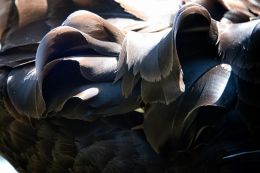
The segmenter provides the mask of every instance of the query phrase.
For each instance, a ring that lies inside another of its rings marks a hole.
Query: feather
[[[78,50],[86,50],[90,48],[91,49],[99,53],[106,55],[117,55],[119,52],[121,47],[119,44],[112,42],[104,42],[96,39],[78,30],[68,26],[61,26],[51,31],[44,37],[39,46],[36,55],[36,69],[37,73],[41,72],[44,66],[45,65],[49,62],[57,58],[59,58],[66,55],[63,54],[63,49],[67,50],[69,49],[78,48]]]
[[[118,79],[123,78],[123,82],[122,86],[127,85],[123,83],[129,83],[129,81],[134,81],[135,76],[139,75],[142,80],[142,99],[146,102],[156,102],[156,101],[169,103],[175,99],[184,89],[184,85],[182,82],[182,75],[181,68],[174,49],[173,43],[173,39],[172,30],[168,30],[158,33],[141,33],[129,32],[126,36],[122,49],[119,56],[118,68],[117,75],[115,80],[117,81]],[[147,97],[152,91],[146,90],[145,86],[149,84],[153,86],[159,88],[155,90],[158,92],[162,91],[162,94],[152,98]],[[159,90],[165,86],[162,85],[170,85],[177,90],[168,91],[164,89]],[[134,89],[128,89],[122,88],[123,95],[128,96],[129,91]],[[164,97],[169,94],[169,98]],[[169,78],[174,79],[169,81]],[[133,73],[131,75],[126,73]],[[128,77],[128,80],[125,78]]]
[[[144,129],[147,136],[148,140],[157,152],[163,151],[163,147],[170,139],[174,140],[174,145],[172,148],[174,147],[178,148],[179,144],[182,147],[188,146],[187,142],[184,144],[182,140],[186,141],[185,136],[192,132],[192,131],[196,129],[191,130],[192,124],[195,122],[199,115],[198,110],[210,109],[208,110],[214,109],[214,112],[223,111],[223,107],[227,109],[232,105],[232,100],[226,101],[225,97],[226,93],[232,98],[235,94],[232,89],[227,90],[224,88],[228,85],[232,85],[234,82],[230,76],[231,71],[226,71],[226,69],[220,65],[215,67],[208,71],[206,71],[200,76],[197,79],[192,85],[188,86],[187,91],[174,102],[168,106],[160,104],[152,104],[148,109],[145,116]],[[197,73],[195,70],[193,73]],[[218,115],[216,112],[216,116]]]
[[[106,41],[116,42],[120,44],[122,44],[122,42],[124,38],[124,34],[118,29],[99,16],[87,11],[81,10],[73,13],[69,15],[62,25],[65,26],[69,26],[77,29],[99,40]],[[86,22],[82,23],[82,21],[83,20]]]
[[[11,10],[11,6],[12,2],[11,0],[3,0],[1,1],[0,14],[0,19],[1,17],[0,26],[0,40],[2,40],[2,37],[6,29],[7,29],[9,17],[9,14]],[[0,45],[0,49],[1,51],[1,47]]]
[[[42,115],[45,110],[45,103],[41,94],[41,89],[39,85],[38,85],[36,73],[35,69],[33,65],[28,65],[30,66],[26,66],[18,68],[14,70],[10,73],[9,74],[7,81],[7,92],[9,97],[12,104],[15,108],[17,112],[21,115],[29,117],[33,117],[38,118]]]
[[[180,7],[180,3],[178,1],[174,1],[166,0],[162,1],[150,0],[151,1],[143,0],[134,1],[124,0],[114,0],[118,3],[119,3],[122,8],[127,12],[133,15],[139,19],[143,20],[144,21],[139,21],[133,22],[133,24],[129,26],[129,24],[125,29],[128,31],[132,31],[132,30],[145,33],[149,33],[161,31],[163,30],[171,27],[173,20],[173,19],[177,12]],[[159,9],[165,9],[163,10],[157,10]],[[160,20],[163,19],[165,20]]]
[[[114,0],[118,3],[129,13],[132,14],[138,18],[139,18],[146,21],[147,20],[153,20],[162,21],[159,19],[163,18],[166,20],[163,20],[169,23],[169,25],[172,21],[172,18],[180,7],[180,5],[178,1],[173,1],[167,0],[161,1],[151,0],[153,1],[142,0],[136,1],[138,0],[133,1],[125,0]],[[160,9],[165,9],[163,10],[158,10]]]
[[[9,67],[14,68],[19,66],[22,65],[33,62],[35,58],[35,53],[38,45],[36,44],[37,45],[32,44],[34,45],[29,45],[25,46],[17,47],[10,49],[5,50],[4,52],[0,54],[0,67]]]
[[[223,16],[226,11],[227,11],[225,6],[221,3],[223,1],[215,0],[182,0],[186,3],[184,4],[192,3],[196,3],[202,6],[207,9],[213,19],[218,20],[220,20]]]
[[[42,18],[46,16],[48,6],[47,1],[48,0],[43,0],[33,1],[29,2],[29,3],[24,0],[16,0],[15,3],[18,13],[19,23],[18,21],[20,27],[41,19]]]
[[[15,27],[11,28],[8,33],[7,32],[2,40],[2,50],[4,50],[17,47],[20,46],[26,46],[32,44],[38,44],[39,42],[45,34],[49,31],[49,27],[42,21],[36,21],[36,22],[28,24],[23,27],[21,27],[18,29]]]
[[[234,23],[241,23],[246,22],[250,20],[249,16],[246,15],[240,12],[229,11],[227,12],[226,12],[221,20],[221,22]]]
[[[246,23],[238,24],[229,24],[219,25],[220,34],[219,39],[219,53],[222,59],[222,61],[231,64],[234,68],[235,72],[239,77],[239,71],[236,71],[236,67],[238,67],[238,69],[243,69],[247,70],[251,69],[256,68],[259,66],[259,62],[256,58],[258,54],[256,50],[256,45],[258,45],[259,39],[258,41],[259,29],[259,20],[255,20]]]

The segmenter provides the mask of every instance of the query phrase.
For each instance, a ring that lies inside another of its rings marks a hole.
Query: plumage
[[[1,3],[3,8],[0,9],[1,22],[0,23],[0,41],[2,38],[3,34],[7,28],[8,24],[8,16],[11,10],[11,1],[9,0],[2,0]],[[0,47],[1,49],[1,45]]]
[[[137,0],[132,1],[126,0],[114,0],[118,3],[128,12],[131,14],[135,15],[137,18],[148,21],[155,20],[160,20],[161,17],[166,17],[164,21],[167,22],[171,23],[172,22],[172,18],[178,10],[180,6],[180,2],[176,1],[171,1],[167,0],[159,1],[154,0],[150,1],[145,0],[135,1]],[[164,8],[164,10],[160,11],[161,8]],[[145,8],[142,7],[146,6],[145,7]]]
[[[0,38],[2,45],[0,56],[0,153],[20,172],[45,172],[58,173],[62,172],[121,173],[129,172],[142,173],[168,172],[177,173],[200,172],[198,173],[253,172],[260,169],[259,134],[259,64],[258,55],[259,35],[258,2],[252,1],[214,0],[210,1],[198,0],[192,1],[167,1],[88,0],[84,1],[78,0],[43,0],[27,3],[23,0],[3,1],[4,7],[0,6]]]
[[[220,20],[226,12],[227,10],[223,4],[220,2],[223,2],[223,0],[182,0],[184,4],[192,3],[196,3],[202,6],[207,9],[213,19],[218,20]]]
[[[18,23],[19,27],[25,26],[26,24],[31,23],[35,21],[39,20],[45,16],[47,12],[47,4],[48,6],[47,0],[42,0],[35,2],[37,1],[32,1],[28,3],[26,1],[22,0],[18,0],[14,2],[17,9],[17,14],[18,12],[19,19]]]
[[[144,102],[158,102],[169,103],[179,96],[180,93],[184,91],[184,85],[182,81],[182,74],[181,69],[175,50],[173,40],[174,38],[172,30],[165,30],[167,31],[156,33],[135,33],[129,32],[126,36],[123,46],[121,54],[119,56],[119,62],[117,75],[116,80],[123,78],[123,86],[129,83],[129,81],[133,81],[140,76],[141,80],[141,92],[142,98]],[[124,86],[122,89],[123,95],[127,96],[134,88],[135,84],[133,84],[129,91],[125,91]],[[150,95],[153,93],[157,93],[159,97],[157,98]],[[170,90],[166,88],[167,85],[172,88],[176,88],[176,90]],[[133,73],[131,74],[127,74],[126,77],[131,77],[128,79],[124,78],[125,73]],[[142,40],[137,44],[137,40]],[[158,93],[163,92],[160,94]]]
[[[161,31],[170,27],[171,27],[172,23],[173,23],[173,19],[175,16],[180,7],[180,2],[177,0],[178,1],[165,0],[161,1],[155,0],[122,0],[114,0],[118,3],[119,3],[122,8],[127,12],[142,20],[143,22],[138,21],[133,23],[124,28],[126,31],[133,30],[140,32],[148,33]],[[164,10],[159,10],[162,9]]]
[[[234,73],[237,77],[238,97],[238,108],[245,120],[248,125],[251,132],[256,138],[258,141],[259,122],[257,117],[259,110],[259,102],[257,101],[259,96],[259,92],[257,88],[259,88],[259,78],[258,74],[259,68],[258,52],[259,38],[259,33],[260,29],[259,20],[251,21],[239,24],[227,24],[219,25],[220,36],[219,37],[219,46],[218,48],[222,61],[229,63],[232,67]]]
[[[28,3],[27,1],[21,0],[4,0],[1,2],[0,13],[1,21],[0,26],[0,30],[1,50],[3,51],[7,49],[16,47],[20,46],[24,46],[29,44],[38,43],[47,32],[56,27],[61,25],[64,20],[72,13],[78,10],[88,10],[96,13],[106,18],[115,18],[117,15],[119,19],[124,18],[134,18],[134,16],[130,14],[125,12],[114,0],[104,1],[105,0],[93,1],[87,0],[86,3],[70,0],[40,0],[36,2],[33,1]],[[114,8],[106,8],[109,6]]]

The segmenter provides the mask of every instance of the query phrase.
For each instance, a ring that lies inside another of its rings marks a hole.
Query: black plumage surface
[[[212,0],[208,1],[200,0],[95,0],[41,0],[37,1],[15,0],[3,0],[0,9],[0,138],[0,154],[14,166],[18,172],[53,173],[131,173],[185,173],[196,172],[200,173],[257,172],[260,168],[260,135],[259,68],[260,22],[259,18],[260,3],[256,1]]]

